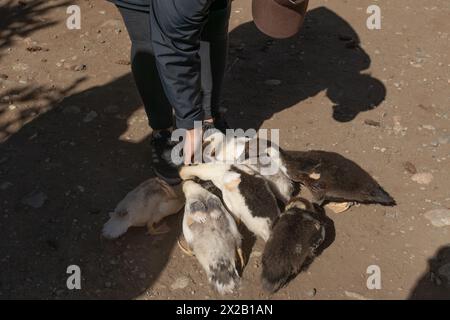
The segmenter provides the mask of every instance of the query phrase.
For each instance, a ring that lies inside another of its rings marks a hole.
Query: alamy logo
[[[74,29],[78,30],[81,29],[81,10],[79,6],[77,5],[72,5],[68,7],[67,8],[66,13],[70,15],[66,20],[66,25],[69,30],[74,30]]]
[[[67,267],[66,273],[71,275],[67,278],[66,285],[69,290],[73,290],[75,289],[80,290],[81,288],[81,270],[79,266],[77,265],[71,265]]]
[[[377,5],[372,5],[367,8],[367,13],[371,15],[366,19],[366,25],[369,30],[377,30],[381,29],[381,10],[379,6]]]
[[[377,265],[371,265],[367,267],[366,273],[370,275],[367,279],[366,284],[368,289],[371,290],[377,289],[377,290],[381,289],[381,270],[379,266]]]
[[[203,141],[194,147],[193,163],[206,163],[217,162],[231,164],[246,164],[253,165],[257,164],[261,167],[260,173],[264,175],[274,175],[278,170],[279,160],[279,129],[261,129],[257,131],[254,129],[242,130],[244,129],[227,129],[225,134],[216,129],[212,129],[202,132],[202,122],[197,120],[194,124],[194,141]],[[178,129],[173,131],[171,139],[177,143],[172,150],[170,157],[171,162],[177,165],[184,164],[191,164],[186,162],[183,155],[185,146],[186,130],[182,129]],[[201,137],[196,135],[202,135]]]

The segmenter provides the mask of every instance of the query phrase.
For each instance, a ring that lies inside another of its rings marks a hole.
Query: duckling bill
[[[313,207],[307,200],[299,198],[295,198],[288,203],[285,210],[274,224],[271,235],[265,246],[262,258],[262,283],[265,290],[271,293],[275,292],[285,285],[299,273],[308,262],[311,262],[315,255],[317,249],[323,242],[325,238],[325,225],[316,216]]]
[[[333,202],[354,201],[362,203],[378,203],[384,205],[396,205],[395,201],[367,172],[354,162],[334,152],[318,151],[282,151],[282,160],[285,173],[293,180],[301,183],[309,189],[313,195],[315,201],[322,205],[327,202]]]

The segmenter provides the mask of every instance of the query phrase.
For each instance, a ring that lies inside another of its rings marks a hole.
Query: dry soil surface
[[[240,299],[374,299],[450,298],[450,211],[450,8],[447,0],[312,1],[302,33],[289,40],[272,40],[260,33],[251,21],[251,1],[235,0],[230,25],[230,54],[223,94],[223,102],[229,122],[233,127],[280,128],[282,147],[293,150],[321,149],[338,152],[355,161],[373,175],[398,203],[396,207],[360,206],[340,214],[327,213],[334,222],[336,234],[333,243],[301,274],[285,288],[271,296],[263,292],[259,281],[263,244],[259,239],[253,246],[240,291],[229,298]],[[116,8],[106,1],[0,0],[0,298],[77,299],[192,299],[221,298],[209,288],[204,273],[195,259],[184,255],[176,245],[181,215],[168,218],[173,232],[157,237],[148,236],[142,228],[134,228],[116,242],[102,239],[99,232],[109,213],[125,194],[151,175],[148,137],[151,132],[130,72],[128,35]],[[81,6],[82,21],[80,31],[66,28],[67,8],[71,3]],[[82,290],[66,289],[67,266],[80,265],[82,276]],[[370,30],[366,27],[367,7],[378,3],[382,13],[381,30]],[[372,265],[380,266],[381,289],[369,290],[367,286],[367,268]],[[442,226],[437,226],[436,212],[440,212]]]

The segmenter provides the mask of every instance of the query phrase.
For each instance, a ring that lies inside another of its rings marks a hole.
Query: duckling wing
[[[295,181],[300,182],[306,177],[318,170],[321,165],[321,159],[316,156],[303,151],[282,151],[281,154],[282,162],[286,168],[286,172],[289,177],[290,178]]]
[[[211,218],[215,220],[215,225],[222,230],[228,231],[234,240],[236,246],[240,247],[242,237],[238,230],[235,220],[229,212],[225,207],[222,202],[217,196],[211,195],[207,202],[208,209],[210,212]],[[230,237],[227,238],[230,239]]]
[[[303,210],[294,208],[282,214],[274,226],[272,233],[265,246],[262,258],[262,279],[264,288],[270,292],[275,292],[287,283],[301,271],[304,266],[308,263],[307,259],[312,257],[314,251],[323,241],[324,236],[323,232],[324,230],[319,221],[313,218],[311,213]]]
[[[204,204],[200,200],[196,199],[187,199],[185,206],[183,220],[182,224],[183,234],[186,241],[192,249],[193,243],[198,236],[198,232],[196,230],[196,224],[202,223],[202,220],[205,221],[205,219],[201,219],[202,213],[206,213],[206,208]]]

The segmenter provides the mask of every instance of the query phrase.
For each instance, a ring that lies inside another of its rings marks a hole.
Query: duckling
[[[180,176],[183,180],[191,179],[196,177],[203,180],[211,180],[222,193],[225,205],[238,220],[243,222],[249,230],[267,242],[270,235],[272,223],[280,213],[276,199],[265,179],[245,165],[232,165],[220,163],[207,163],[190,166],[181,167]]]
[[[239,136],[237,137],[225,135],[219,131],[216,131],[205,137],[203,145],[204,153],[208,158],[205,162],[216,162],[214,161],[225,163],[236,163],[240,161],[245,154],[247,143],[251,138],[244,136]]]
[[[267,180],[272,191],[278,200],[284,205],[294,196],[300,192],[300,183],[292,180],[282,171],[281,163],[278,158],[271,155],[275,154],[279,154],[280,147],[275,143],[273,141],[257,137],[245,142],[245,156],[240,157],[246,159],[241,162],[257,172]]]
[[[272,293],[277,291],[284,286],[302,270],[305,266],[311,262],[315,255],[316,250],[323,242],[325,238],[325,225],[315,215],[314,207],[307,200],[300,198],[294,198],[288,204],[285,211],[279,217],[274,224],[271,236],[265,246],[262,257],[262,283],[265,290]]]
[[[118,204],[114,211],[109,214],[110,218],[103,227],[102,233],[104,237],[112,239],[120,236],[126,232],[130,226],[147,226],[149,234],[155,235],[165,233],[170,230],[167,225],[163,224],[156,229],[154,225],[158,223],[164,218],[180,211],[184,204],[184,197],[181,189],[181,185],[171,186],[163,180],[159,178],[150,178],[142,183],[136,188],[127,194],[123,200]]]
[[[212,181],[208,180],[202,180],[196,177],[191,180],[199,184],[200,186],[216,196],[220,199],[221,199],[222,201],[223,197],[221,190],[216,187]]]
[[[267,154],[266,149],[276,147],[273,141],[256,138],[251,139],[245,136],[233,137],[225,137],[222,133],[218,132],[210,135],[206,138],[204,147],[208,148],[205,153],[212,156],[213,160],[220,162],[244,164],[257,172],[267,180],[271,189],[277,198],[284,204],[295,194],[299,192],[300,184],[289,179],[281,170],[276,162],[270,162],[271,158]]]
[[[242,262],[241,237],[233,218],[224,207],[220,199],[193,181],[188,180],[183,182],[183,189],[186,199],[185,210],[183,220],[183,234],[186,241],[206,273],[209,281],[220,294],[232,293],[239,286],[239,276],[237,271],[235,260],[237,251]]]
[[[289,200],[300,192],[301,187],[299,182],[292,181],[286,174],[285,175],[279,166],[275,163],[276,169],[268,169],[268,167],[274,165],[274,163],[269,163],[270,157],[266,155],[261,155],[255,159],[249,159],[244,162],[248,167],[257,172],[269,183],[270,188],[278,200],[280,200],[283,205],[286,205]]]
[[[370,175],[354,162],[334,152],[318,151],[280,151],[282,171],[291,179],[299,182],[307,187],[313,195],[315,201],[321,205],[330,202],[336,202],[355,201],[361,203],[378,203],[384,205],[396,205],[395,201]]]

